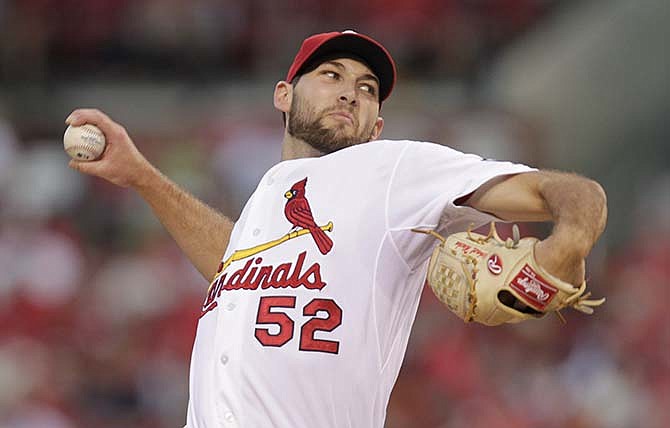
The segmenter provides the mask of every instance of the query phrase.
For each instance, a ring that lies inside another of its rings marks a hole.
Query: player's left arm
[[[583,281],[585,273],[585,259],[604,230],[607,217],[606,195],[602,187],[595,181],[575,174],[551,171],[537,171],[496,178],[486,183],[475,191],[464,204],[480,211],[489,213],[508,221],[552,221],[554,225],[552,232],[547,238],[537,244],[535,254],[538,263],[554,275],[568,282],[578,285]]]

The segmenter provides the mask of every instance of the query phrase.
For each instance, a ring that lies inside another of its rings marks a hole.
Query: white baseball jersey
[[[283,161],[271,168],[264,176],[237,221],[219,271],[203,304],[192,354],[187,428],[241,427],[246,428],[382,428],[388,401],[403,359],[425,279],[428,259],[436,240],[425,235],[411,232],[411,228],[440,228],[444,234],[463,230],[471,221],[479,225],[493,218],[468,207],[454,206],[453,200],[468,194],[495,176],[533,170],[523,165],[486,160],[431,143],[386,140],[357,145],[322,157]]]

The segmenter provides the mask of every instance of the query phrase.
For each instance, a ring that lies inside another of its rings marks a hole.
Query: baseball
[[[90,124],[86,124],[81,126],[68,126],[63,136],[64,148],[70,157],[78,161],[92,161],[98,159],[102,154],[106,145],[105,137],[102,131],[94,125]]]

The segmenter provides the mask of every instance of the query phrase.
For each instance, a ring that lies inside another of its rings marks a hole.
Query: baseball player
[[[105,133],[108,145],[100,161],[69,163],[72,168],[138,191],[195,266],[209,282],[201,310],[191,360],[187,428],[235,427],[256,428],[304,428],[383,427],[389,397],[401,366],[435,240],[412,229],[432,229],[447,235],[494,219],[510,221],[554,221],[553,233],[534,247],[536,260],[547,272],[573,285],[584,282],[585,258],[605,227],[606,207],[604,192],[596,182],[573,174],[537,170],[520,164],[487,160],[431,142],[379,140],[384,123],[379,110],[396,83],[396,67],[390,54],[380,43],[365,35],[349,31],[316,34],[303,41],[285,79],[275,85],[274,105],[286,118],[281,161],[266,172],[235,222],[202,203],[159,172],[140,153],[123,127],[98,110],[76,109],[65,122],[72,125],[95,124]]]

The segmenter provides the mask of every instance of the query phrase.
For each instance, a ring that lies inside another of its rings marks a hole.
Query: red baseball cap
[[[390,95],[396,80],[396,66],[389,52],[378,42],[368,36],[349,30],[341,32],[332,32],[316,34],[311,36],[304,40],[287,74],[286,81],[291,83],[296,76],[301,75],[306,66],[314,60],[327,55],[338,53],[350,53],[364,60],[379,80],[380,87],[379,89],[380,103]]]

